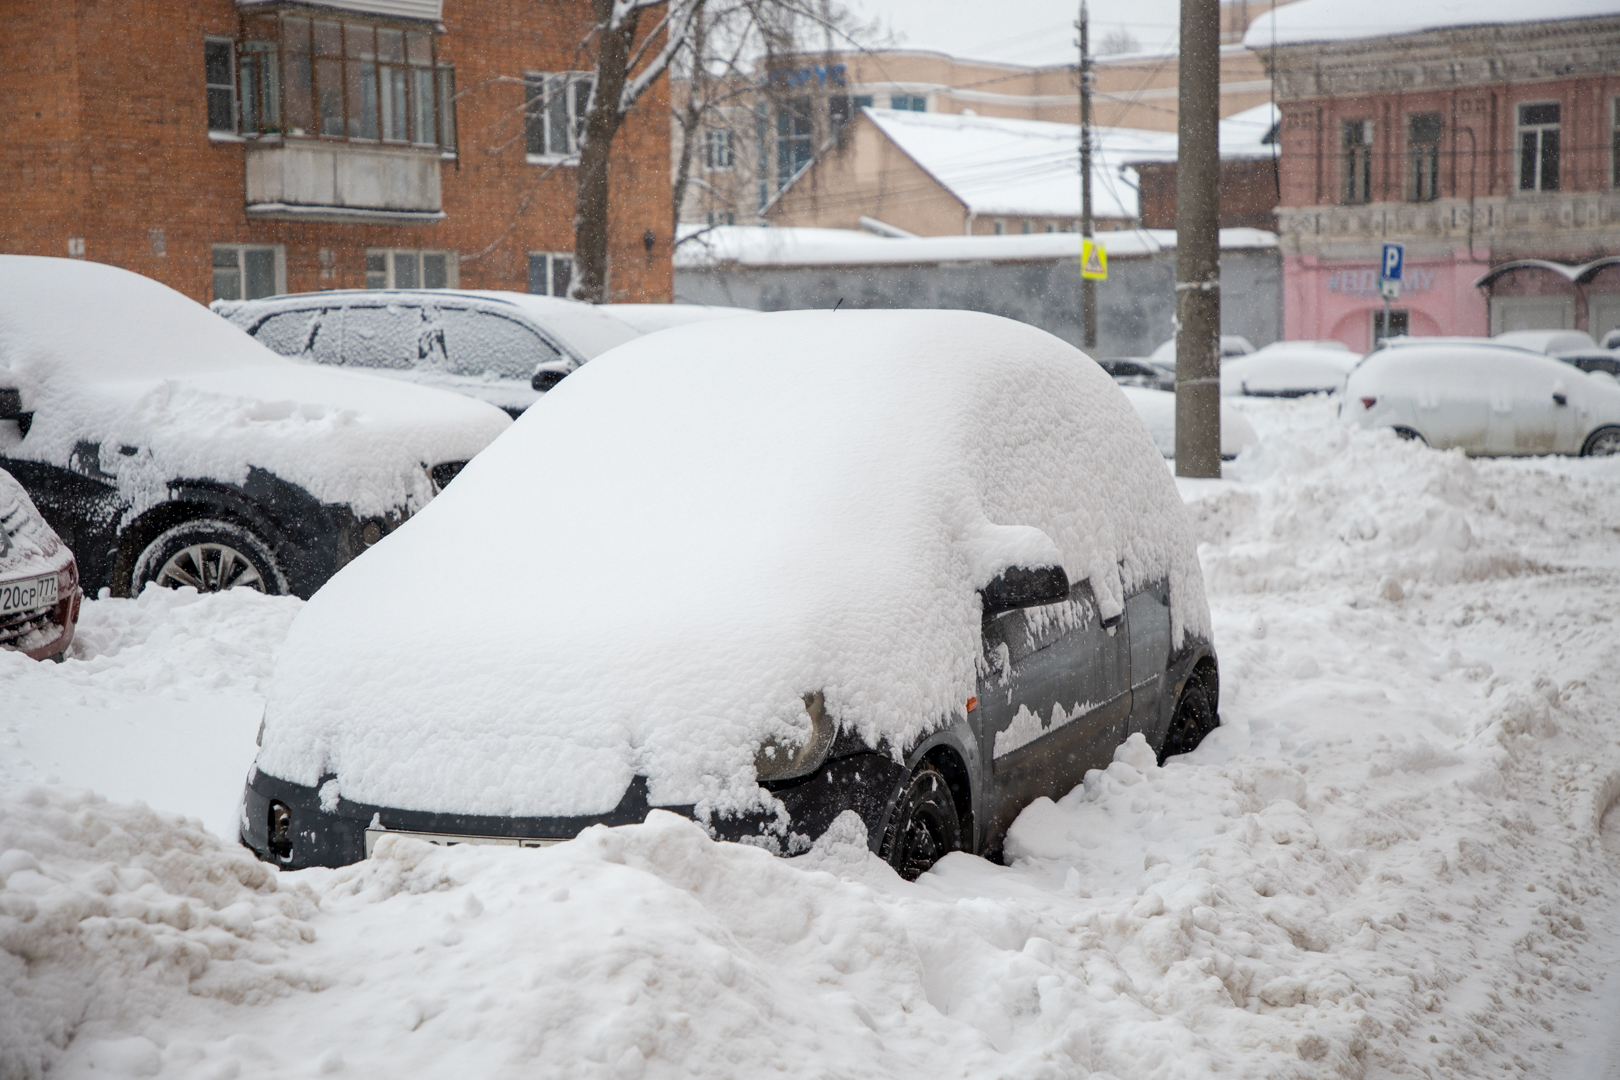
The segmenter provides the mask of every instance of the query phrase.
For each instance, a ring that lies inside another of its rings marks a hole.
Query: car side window
[[[515,320],[500,314],[476,309],[444,307],[439,312],[443,336],[443,364],[446,370],[457,375],[482,376],[528,380],[538,364],[563,358],[561,351],[530,328]]]
[[[343,310],[338,363],[350,366],[403,370],[416,367],[420,358],[425,314],[414,307],[391,304],[386,306],[352,305]]]
[[[322,332],[322,311],[318,309],[298,309],[274,314],[260,323],[253,333],[254,338],[280,355],[292,357],[304,356],[311,353],[315,342]]]

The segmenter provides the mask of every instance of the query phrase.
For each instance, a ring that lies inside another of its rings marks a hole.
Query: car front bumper
[[[396,809],[338,799],[331,809],[323,808],[319,788],[287,781],[254,769],[244,789],[239,825],[241,841],[261,859],[289,869],[344,866],[368,857],[367,834],[388,831],[422,834],[447,843],[503,843],[529,847],[570,839],[593,825],[615,826],[641,823],[653,808],[697,819],[693,806],[652,806],[645,777],[636,776],[612,811],[595,815],[540,817],[499,817]],[[762,812],[722,818],[717,815],[703,824],[718,839],[751,843],[794,854],[822,834],[845,809],[854,810],[866,824],[874,851],[879,843],[890,798],[906,771],[888,756],[868,751],[833,758],[809,778],[766,786],[786,807],[790,823],[785,830],[775,815]],[[284,814],[286,845],[272,842],[272,821]]]

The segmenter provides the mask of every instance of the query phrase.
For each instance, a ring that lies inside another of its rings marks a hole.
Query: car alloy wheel
[[[1606,427],[1596,432],[1589,437],[1582,451],[1584,456],[1615,456],[1620,455],[1620,427]]]
[[[1218,726],[1218,718],[1208,690],[1201,678],[1195,675],[1187,681],[1177,705],[1164,743],[1159,755],[1159,764],[1163,764],[1169,757],[1189,752],[1197,747],[1208,733]]]
[[[880,854],[905,880],[915,880],[949,852],[963,850],[961,826],[954,799],[944,775],[931,764],[924,762],[911,774],[896,804],[893,818],[885,836]]]
[[[289,590],[269,547],[250,530],[234,522],[218,519],[199,519],[174,526],[150,540],[135,561],[131,581],[131,593],[137,596],[149,581],[168,588],[191,587],[205,594],[242,586],[270,594],[285,594]]]

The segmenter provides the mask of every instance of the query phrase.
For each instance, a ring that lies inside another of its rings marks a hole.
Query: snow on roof
[[[1275,44],[1282,45],[1388,37],[1455,27],[1542,22],[1617,15],[1615,0],[1537,0],[1532,4],[1519,0],[1366,0],[1352,5],[1339,0],[1301,0],[1258,15],[1244,36],[1244,46],[1261,50]]]
[[[1266,141],[1275,130],[1281,114],[1274,104],[1267,102],[1242,111],[1219,121],[1218,135],[1220,155],[1223,159],[1244,158],[1275,158],[1278,149],[1274,142]]]
[[[100,445],[98,468],[115,478],[120,491],[135,505],[166,499],[167,480],[176,477],[244,483],[251,466],[265,469],[325,502],[347,504],[362,516],[425,503],[433,493],[424,465],[471,458],[511,422],[500,409],[459,395],[355,373],[302,364],[278,356],[221,317],[157,281],[111,266],[78,260],[0,255],[0,368],[18,385],[34,419],[26,437],[5,451],[12,458],[69,466],[80,444]]]
[[[955,235],[907,238],[883,237],[867,231],[807,227],[701,226],[682,226],[682,238],[673,258],[677,270],[693,270],[725,265],[762,266],[923,265],[957,262],[1037,261],[1078,259],[1080,236],[1076,233],[1040,233],[994,236]],[[1175,230],[1134,230],[1101,231],[1096,237],[1111,258],[1147,257],[1176,247]],[[1220,245],[1225,250],[1276,248],[1277,234],[1250,228],[1220,229]]]
[[[1080,210],[1078,125],[944,113],[920,113],[867,107],[864,111],[884,134],[973,213],[988,215],[1078,217]],[[1120,167],[1130,160],[1175,160],[1178,140],[1174,132],[1098,127],[1093,138],[1093,213],[1100,218],[1134,219],[1139,216],[1136,190],[1118,176]]]
[[[757,800],[753,754],[766,735],[803,740],[805,694],[824,690],[828,713],[871,745],[898,751],[962,711],[975,686],[981,611],[975,591],[1006,566],[1059,562],[1074,581],[1090,579],[1104,618],[1121,612],[1126,589],[1168,577],[1174,636],[1209,633],[1195,539],[1160,452],[1116,385],[1079,351],[1038,329],[987,314],[950,311],[797,311],[713,320],[638,339],[585,365],[537,403],[426,509],[328,582],[294,623],[271,690],[258,769],[306,785],[335,773],[343,799],[410,809],[504,815],[590,814],[612,809],[635,774],[647,776],[653,803],[740,808]],[[405,589],[400,582],[438,580],[454,568],[500,587]]]

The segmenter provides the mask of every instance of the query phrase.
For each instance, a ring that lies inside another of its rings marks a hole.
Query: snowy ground
[[[277,875],[233,845],[235,799],[252,754],[262,687],[298,601],[163,594],[88,603],[74,658],[59,666],[0,656],[0,1077],[400,1076],[1259,1077],[1606,1075],[1620,980],[1602,981],[1620,925],[1620,817],[1601,827],[1620,780],[1620,460],[1475,462],[1335,425],[1330,404],[1244,402],[1262,440],[1218,481],[1182,484],[1200,529],[1222,668],[1222,726],[1199,751],[1160,769],[1139,745],[1059,802],[1035,804],[1012,829],[1007,868],[956,855],[914,885],[901,882],[846,832],[793,861],[709,841],[694,825],[666,815],[546,850],[438,849],[395,839],[358,867]]]

